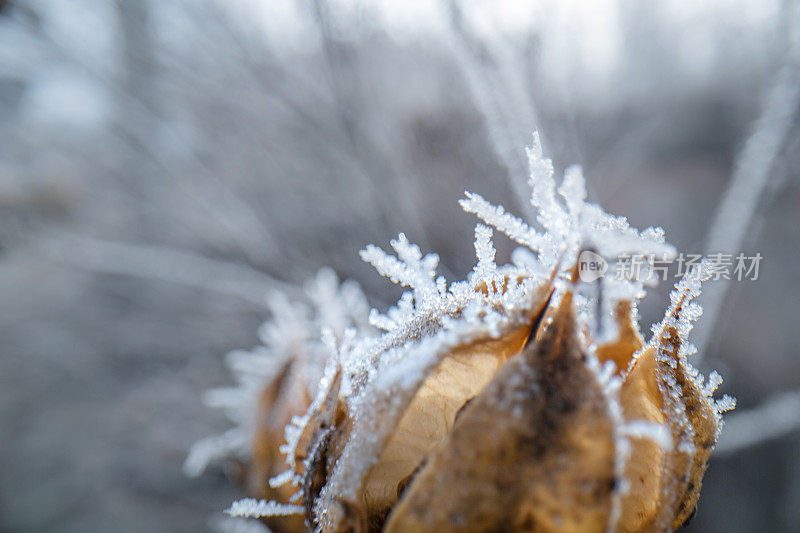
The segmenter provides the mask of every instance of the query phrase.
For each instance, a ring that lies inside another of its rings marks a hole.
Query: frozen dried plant
[[[366,299],[356,283],[348,280],[340,284],[334,272],[323,268],[305,288],[305,299],[291,298],[284,292],[273,291],[266,299],[273,318],[260,326],[259,335],[263,344],[249,351],[233,351],[227,355],[227,364],[237,382],[235,386],[208,391],[205,400],[211,406],[223,409],[235,426],[222,434],[210,436],[194,444],[183,466],[188,475],[199,475],[210,463],[225,459],[237,459],[243,466],[244,484],[249,492],[260,497],[277,497],[281,494],[270,489],[267,481],[279,472],[281,462],[279,456],[285,426],[307,409],[323,373],[331,347],[355,336],[357,330],[366,337],[370,334]]]
[[[721,413],[735,406],[731,397],[711,397],[722,379],[715,372],[706,380],[687,360],[695,352],[687,338],[702,310],[694,301],[708,272],[705,262],[677,284],[664,317],[647,343],[638,329],[636,302],[644,295],[645,281],[634,276],[581,282],[578,257],[586,249],[611,260],[623,252],[670,258],[676,254],[659,227],[639,231],[587,201],[581,169],[572,166],[557,187],[551,161],[545,158],[536,135],[529,153],[531,197],[541,231],[471,192],[460,204],[485,222],[475,228],[476,265],[466,280],[450,282],[437,274],[438,256],[423,253],[402,234],[391,243],[395,256],[369,245],[361,257],[406,291],[387,313],[370,312],[370,322],[385,331],[380,335],[350,333],[340,337],[325,333],[324,371],[308,410],[285,427],[285,471],[269,481],[294,493],[283,501],[241,500],[227,511],[232,516],[270,517],[303,514],[306,528],[318,531],[663,531],[681,526],[694,512],[707,462],[721,429]],[[497,265],[492,227],[521,245],[509,264]],[[262,380],[255,390],[238,387],[252,399],[268,381]],[[301,527],[298,522],[284,523],[287,530]],[[250,403],[245,412],[265,410]]]

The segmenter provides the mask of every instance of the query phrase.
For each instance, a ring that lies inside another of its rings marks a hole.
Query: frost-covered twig
[[[300,293],[298,288],[244,265],[213,259],[194,253],[167,247],[109,241],[82,237],[73,237],[45,243],[44,250],[50,257],[72,266],[92,271],[168,282],[223,294],[241,299],[262,307],[266,307],[265,296],[269,290],[279,290],[293,294]]]
[[[725,427],[715,452],[720,455],[733,454],[764,442],[782,437],[800,429],[800,391],[794,391],[776,394],[759,406],[751,409],[733,413],[726,417]]]
[[[62,41],[52,32],[45,31],[41,25],[31,24],[29,17],[16,15],[11,11],[16,23],[30,32],[46,51],[105,89],[117,101],[124,112],[113,123],[123,142],[118,145],[131,160],[150,165],[148,169],[137,173],[134,188],[149,201],[156,195],[154,188],[168,182],[178,189],[194,208],[188,213],[201,212],[201,217],[214,219],[217,228],[223,230],[230,242],[236,243],[243,254],[253,262],[263,264],[271,260],[276,240],[271,230],[255,210],[227,181],[212,173],[203,180],[202,187],[197,183],[205,177],[203,172],[178,172],[163,145],[153,142],[163,125],[169,122],[147,97],[146,91],[138,90],[138,83],[132,87],[71,48],[69,41]],[[205,4],[203,8],[192,10],[194,14],[204,13],[209,17],[217,13],[206,13],[211,4]],[[224,24],[217,24],[216,27],[235,36],[235,30]],[[178,210],[169,210],[168,216],[179,218],[187,213],[176,214]],[[166,176],[168,180],[149,175],[153,170]],[[137,64],[146,64],[154,58],[138,59]],[[224,62],[218,61],[215,65],[219,68]],[[129,182],[121,188],[130,187]]]
[[[449,12],[454,39],[454,49],[478,110],[483,115],[492,147],[499,160],[507,169],[506,178],[517,205],[525,213],[527,220],[534,220],[535,213],[528,201],[527,170],[527,159],[524,151],[520,149],[525,136],[536,127],[536,111],[528,95],[528,88],[503,54],[497,53],[475,35],[465,20],[460,3],[456,0],[445,0],[445,7]]]
[[[493,206],[478,194],[466,191],[466,198],[459,201],[460,205],[466,212],[475,214],[482,220],[506,234],[513,240],[536,251],[540,250],[542,245],[542,237],[519,218],[508,212],[501,206]]]
[[[740,252],[748,229],[774,172],[774,166],[800,108],[800,19],[800,8],[789,5],[787,14],[789,18],[789,50],[784,64],[766,95],[761,114],[754,124],[753,129],[735,163],[733,174],[723,198],[714,216],[706,246],[706,253],[725,253],[734,254]],[[704,354],[714,329],[730,281],[722,279],[709,285],[703,296],[702,302],[706,311],[703,323],[698,329],[696,341],[700,354]]]
[[[394,159],[388,156],[376,141],[374,132],[370,132],[365,125],[355,103],[360,85],[351,83],[354,73],[348,57],[338,41],[332,16],[334,7],[331,2],[313,0],[310,2],[312,18],[319,31],[321,49],[326,64],[331,94],[334,102],[337,122],[346,140],[344,150],[352,159],[353,164],[361,178],[361,187],[370,192],[373,202],[378,205],[385,201],[384,196],[374,187],[378,176],[388,177],[387,183],[400,183],[407,187],[407,181],[399,179],[402,173]],[[396,209],[385,209],[381,211],[395,227],[401,223],[412,226],[416,234],[427,242],[427,230],[420,222],[419,204],[411,200],[411,196],[405,190],[403,194],[392,195],[391,202]]]

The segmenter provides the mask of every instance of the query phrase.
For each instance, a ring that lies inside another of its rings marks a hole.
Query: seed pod
[[[334,349],[318,392],[306,415],[287,428],[287,460],[292,484],[300,489],[301,506],[263,505],[278,512],[303,511],[308,529],[333,533],[429,531],[660,532],[681,526],[696,507],[701,481],[720,426],[720,413],[732,401],[715,402],[710,395],[720,380],[713,373],[707,384],[687,361],[687,334],[700,311],[691,301],[699,292],[699,280],[688,278],[678,284],[667,313],[646,346],[637,325],[634,298],[641,297],[644,285],[636,277],[606,281],[589,287],[581,282],[579,261],[584,241],[591,241],[599,259],[633,250],[646,256],[675,254],[659,229],[633,230],[623,218],[609,215],[586,201],[580,170],[570,169],[558,190],[565,202],[557,202],[551,167],[535,137],[531,151],[532,204],[540,210],[538,221],[546,231],[543,235],[477,195],[469,194],[461,205],[538,255],[522,254],[512,265],[496,266],[491,228],[478,224],[475,233],[477,264],[469,279],[449,284],[435,273],[438,256],[424,255],[402,235],[392,243],[396,258],[371,245],[361,255],[382,274],[410,289],[385,316],[374,310],[369,320],[387,332],[380,337],[360,338]],[[611,340],[592,338],[610,308],[617,333]]]
[[[607,531],[647,531],[661,531],[681,526],[694,509],[707,460],[718,431],[719,413],[683,354],[681,337],[670,323],[680,320],[683,299],[669,311],[660,333],[644,350],[630,302],[619,302],[614,313],[620,330],[616,340],[596,347],[596,360],[614,361],[629,368],[618,373],[622,378],[618,401],[598,376],[586,347],[594,344],[579,333],[570,292],[565,292],[557,307],[538,305],[545,325],[512,329],[498,340],[486,339],[464,344],[448,352],[420,385],[386,439],[385,444],[358,486],[357,497],[338,500],[334,521],[325,522],[312,505],[308,507],[312,526],[327,531],[345,531],[352,526],[365,531]],[[675,445],[669,448],[650,435],[629,435],[625,467],[620,471],[619,429],[629,423],[644,423],[667,428]],[[329,458],[339,458],[354,427],[349,421],[340,432],[319,437],[326,456],[309,464],[326,464],[325,479],[334,474]],[[319,483],[306,490],[305,497],[316,501],[323,492]],[[613,417],[614,405],[621,406],[622,418]]]
[[[577,335],[571,295],[567,293],[538,340],[529,344],[521,354],[506,363],[487,387],[464,408],[447,439],[431,454],[390,516],[385,532],[418,531],[604,531],[610,514],[614,479],[615,448],[612,419],[608,412],[607,397],[595,376],[586,364],[587,358]]]
[[[314,526],[333,531],[339,530],[344,522],[353,521],[367,524],[370,531],[380,530],[387,516],[423,461],[450,434],[458,411],[468,401],[482,391],[509,358],[520,353],[543,313],[550,293],[548,282],[538,288],[528,311],[520,314],[522,319],[509,324],[497,336],[487,333],[457,344],[434,359],[417,384],[401,391],[384,391],[384,395],[371,398],[369,415],[358,427],[359,433],[354,436],[352,423],[338,429],[331,442],[339,443],[346,441],[353,448],[358,448],[365,434],[379,438],[371,449],[375,459],[371,460],[361,454],[348,456],[342,463],[352,462],[355,469],[363,467],[361,478],[351,496],[332,499],[334,508],[315,499],[312,508],[317,509],[309,521]],[[327,445],[318,450],[320,455],[309,462],[318,465],[324,461],[327,466],[339,460],[346,447]],[[346,478],[349,470],[339,470],[340,478]],[[327,468],[326,479],[338,474]],[[304,493],[304,502],[315,495]],[[427,330],[435,329],[426,325]]]

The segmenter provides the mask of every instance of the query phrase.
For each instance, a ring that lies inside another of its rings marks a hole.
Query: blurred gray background
[[[440,253],[443,273],[458,280],[473,266],[473,219],[456,204],[467,188],[524,216],[522,149],[537,128],[558,169],[577,162],[584,166],[591,198],[638,227],[661,225],[672,243],[685,252],[759,252],[764,256],[758,281],[733,282],[717,291],[706,312],[712,325],[701,331],[702,370],[717,369],[727,378],[722,388],[739,399],[740,410],[767,405],[745,424],[731,425],[729,446],[713,456],[696,516],[688,532],[800,531],[800,403],[776,393],[800,389],[797,267],[800,263],[800,140],[797,2],[792,0],[641,1],[629,0],[490,1],[226,0],[0,0],[0,531],[200,531],[240,493],[220,470],[189,480],[179,467],[194,440],[229,427],[224,417],[201,404],[204,389],[231,383],[222,356],[229,350],[257,345],[257,325],[268,317],[263,296],[274,287],[293,292],[322,265],[362,283],[373,304],[383,309],[399,292],[360,261],[357,253],[367,242],[383,246],[401,230],[425,250]],[[663,312],[669,283],[650,293],[642,308],[643,330]],[[500,260],[512,247],[498,238]]]

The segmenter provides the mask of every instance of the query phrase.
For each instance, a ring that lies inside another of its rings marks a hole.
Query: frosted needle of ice
[[[246,498],[233,502],[232,506],[224,512],[233,517],[249,517],[256,518],[264,516],[283,516],[299,514],[304,512],[303,506],[279,503],[274,501],[260,500],[250,498]]]

